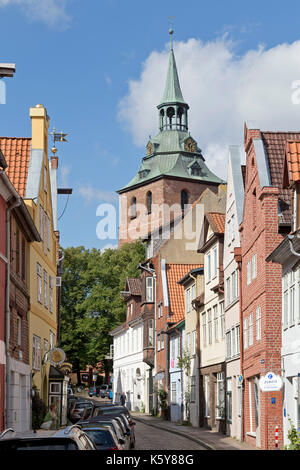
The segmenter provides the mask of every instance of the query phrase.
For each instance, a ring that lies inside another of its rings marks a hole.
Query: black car
[[[122,438],[120,443],[113,429],[108,426],[103,426],[96,422],[89,422],[91,423],[81,424],[81,428],[88,436],[92,441],[98,450],[123,450],[123,446],[125,442]]]
[[[122,446],[123,450],[129,450],[131,442],[130,441],[130,432],[126,432],[125,426],[119,417],[111,417],[103,415],[83,421],[81,421],[77,424],[83,427],[88,424],[96,424],[102,426],[108,426],[113,429],[117,437],[118,441]]]
[[[102,416],[120,417],[122,420],[126,428],[126,431],[131,431],[130,437],[131,443],[131,447],[134,448],[135,446],[135,431],[134,427],[136,423],[133,421],[128,409],[122,406],[95,406],[92,411],[91,417]]]

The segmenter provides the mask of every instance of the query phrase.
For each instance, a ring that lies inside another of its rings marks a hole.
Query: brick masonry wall
[[[253,345],[244,350],[243,364],[244,388],[244,400],[245,434],[247,442],[259,446],[263,449],[274,449],[275,426],[279,425],[279,446],[283,446],[282,407],[282,392],[265,393],[258,390],[260,405],[260,423],[259,427],[260,443],[252,436],[248,434],[251,430],[250,415],[250,405],[252,409],[252,431],[256,431],[255,415],[254,382],[267,372],[271,370],[277,374],[281,373],[281,276],[281,266],[273,263],[266,263],[266,258],[282,239],[278,232],[277,208],[278,204],[278,189],[273,187],[260,188],[253,143],[248,138],[245,148],[248,150],[244,207],[244,218],[241,233],[242,261],[242,293],[243,329],[244,327],[244,319],[248,317],[248,340],[249,338],[249,315],[253,313]],[[247,286],[247,264],[252,258],[255,253],[257,257],[257,276]],[[256,335],[256,310],[259,305],[261,309],[261,339],[257,342]],[[251,383],[252,398],[250,404],[249,390],[249,383]],[[271,398],[275,398],[276,404],[271,404]]]

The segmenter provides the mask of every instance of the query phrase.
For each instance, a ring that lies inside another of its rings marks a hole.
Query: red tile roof
[[[215,234],[216,233],[224,234],[225,228],[225,215],[224,213],[211,212],[207,213],[210,224],[212,221],[212,228]]]
[[[141,288],[141,280],[138,278],[127,278],[127,282],[131,295],[141,296],[142,293]]]
[[[31,148],[31,138],[16,138],[0,137],[0,147],[6,160],[8,167],[6,170],[6,172],[10,180],[16,189],[23,198],[25,197],[26,186],[28,173],[29,163]]]
[[[263,132],[262,130],[261,134],[264,145],[268,155],[269,164],[271,180],[271,184],[279,188],[279,198],[287,204],[282,209],[284,223],[291,220],[291,194],[289,189],[283,189],[282,179],[283,171],[283,165],[285,160],[286,144],[288,140],[296,141],[300,141],[300,133],[290,132]]]
[[[188,273],[192,270],[204,266],[199,264],[195,265],[189,264],[166,264],[166,270],[169,296],[170,308],[172,322],[176,323],[184,319],[185,315],[184,288],[184,287],[178,284],[178,281],[184,277]]]
[[[289,181],[291,182],[295,182],[300,181],[300,140],[298,141],[287,141],[286,148],[287,166],[288,164]]]

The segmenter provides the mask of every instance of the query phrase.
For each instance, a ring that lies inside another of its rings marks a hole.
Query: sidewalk
[[[205,447],[209,450],[258,450],[246,443],[242,443],[230,437],[224,435],[220,433],[200,428],[189,426],[185,426],[168,421],[143,413],[130,411],[135,420],[157,428],[167,430],[173,433],[187,437]]]

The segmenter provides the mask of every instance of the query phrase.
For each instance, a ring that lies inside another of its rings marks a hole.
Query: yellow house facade
[[[24,200],[37,227],[42,238],[41,242],[30,243],[29,270],[30,313],[29,320],[29,345],[30,363],[32,374],[32,386],[36,388],[44,402],[48,405],[49,379],[50,364],[46,353],[56,345],[57,339],[57,303],[56,286],[58,239],[54,230],[50,174],[48,155],[48,139],[49,119],[46,109],[42,104],[35,107],[30,108],[30,113],[32,128],[32,141],[25,196]]]

